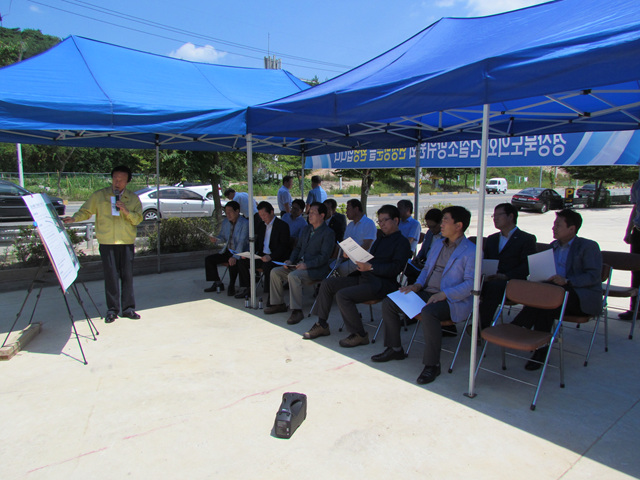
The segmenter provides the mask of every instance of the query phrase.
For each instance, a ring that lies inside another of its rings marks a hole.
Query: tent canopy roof
[[[321,153],[323,144],[359,149],[415,145],[416,141],[478,139],[481,129],[482,105],[491,104],[491,137],[531,135],[542,133],[638,129],[640,121],[640,9],[636,0],[560,0],[536,6],[483,18],[444,18],[393,49],[343,75],[311,89],[268,104],[250,107],[248,127],[253,134],[306,137],[310,153]],[[319,148],[313,152],[313,139]]]
[[[45,143],[57,138],[59,144],[85,146],[154,147],[156,134],[162,134],[161,142],[168,144],[189,143],[171,148],[194,148],[193,139],[199,137],[206,149],[208,140],[218,142],[220,147],[244,140],[233,137],[246,134],[246,107],[285,96],[309,88],[305,83],[285,71],[232,67],[193,62],[147,53],[79,37],[71,36],[44,53],[0,70],[0,128],[3,141],[21,141],[27,143]],[[18,138],[24,134],[30,135],[32,139]]]

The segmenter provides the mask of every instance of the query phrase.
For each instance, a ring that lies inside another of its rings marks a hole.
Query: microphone
[[[113,191],[115,198],[115,202],[117,203],[120,199],[120,192],[118,190],[114,189]],[[120,208],[116,206],[116,210],[119,211],[120,211]]]

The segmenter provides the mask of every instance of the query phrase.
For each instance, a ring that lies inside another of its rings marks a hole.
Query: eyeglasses
[[[504,212],[497,212],[499,213],[495,213],[491,215],[491,218],[494,218],[501,215],[508,215]]]
[[[379,225],[381,225],[392,219],[388,217],[386,218],[378,218],[377,223]]]

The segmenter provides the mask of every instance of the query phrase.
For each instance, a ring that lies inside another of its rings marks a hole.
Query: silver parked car
[[[138,196],[142,204],[143,218],[145,221],[156,220],[158,215],[157,206],[158,192],[160,196],[160,218],[177,217],[201,217],[212,216],[214,211],[214,202],[186,188],[168,187],[160,187],[159,193],[155,187],[148,187],[135,192]]]

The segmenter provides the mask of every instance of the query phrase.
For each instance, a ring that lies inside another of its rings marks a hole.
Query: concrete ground
[[[637,453],[640,425],[640,372],[636,364],[640,351],[640,334],[628,341],[629,323],[616,318],[627,302],[611,301],[609,351],[604,353],[604,335],[598,334],[588,368],[582,365],[589,335],[570,326],[565,331],[566,388],[560,390],[558,370],[549,369],[535,412],[528,410],[534,389],[483,371],[478,376],[475,399],[468,398],[469,343],[466,339],[452,375],[444,371],[434,384],[419,386],[414,382],[421,370],[421,344],[415,344],[407,360],[374,365],[368,358],[383,349],[382,342],[352,349],[338,347],[340,319],[335,307],[330,320],[332,335],[308,342],[300,338],[316,319],[311,317],[292,327],[286,324],[287,314],[265,316],[261,310],[244,309],[244,302],[219,294],[206,294],[203,270],[189,270],[135,278],[140,320],[119,319],[109,326],[102,322],[85,293],[81,294],[101,334],[95,342],[76,302],[70,302],[89,365],[82,364],[59,288],[44,288],[33,320],[44,324],[42,332],[14,359],[0,363],[3,441],[0,457],[2,477],[38,479],[187,478],[191,479],[300,478],[426,478],[611,479],[640,477],[640,460]],[[621,239],[630,209],[584,210],[585,224],[580,234],[599,241],[602,249],[627,250]],[[275,438],[271,431],[283,392],[301,392],[308,395],[308,418],[289,440]],[[524,214],[519,221],[521,228],[537,234],[540,241],[549,241],[554,214]],[[0,332],[5,332],[19,311],[26,292],[1,293]],[[535,381],[536,373],[523,370],[524,360],[509,359],[510,372],[525,381]],[[105,308],[101,281],[86,284],[100,311]],[[499,353],[490,349],[485,366],[499,368]],[[24,327],[32,311],[34,298],[30,298],[19,328]],[[627,284],[630,276],[616,273],[615,282]],[[444,339],[445,349],[455,348],[456,339]],[[452,354],[443,351],[442,362],[448,365]],[[488,212],[486,234],[493,233]],[[307,312],[313,301],[309,293],[305,307]],[[406,346],[413,327],[404,334]]]

